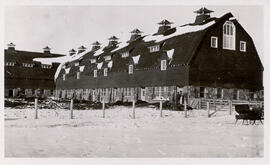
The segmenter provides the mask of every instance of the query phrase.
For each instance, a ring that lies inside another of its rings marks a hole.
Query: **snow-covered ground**
[[[263,144],[264,138],[263,125],[242,125],[240,121],[236,126],[234,116],[226,112],[218,112],[215,117],[207,118],[207,112],[203,110],[196,110],[189,114],[189,118],[184,118],[184,112],[163,110],[163,118],[160,118],[160,112],[152,108],[136,108],[136,119],[132,119],[132,108],[120,106],[106,110],[106,118],[102,118],[102,110],[74,110],[74,119],[70,119],[70,111],[66,110],[53,110],[45,109],[39,110],[39,119],[34,119],[35,113],[34,109],[5,109],[5,156],[8,157],[263,157]]]

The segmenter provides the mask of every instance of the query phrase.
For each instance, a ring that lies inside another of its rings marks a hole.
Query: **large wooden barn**
[[[173,23],[167,20],[164,20],[158,23],[158,31],[152,35],[143,35],[143,32],[138,29],[131,31],[131,36],[129,41],[120,41],[117,37],[113,36],[109,38],[109,44],[102,47],[99,42],[95,42],[89,50],[83,46],[78,49],[78,52],[71,50],[70,55],[76,57],[75,60],[69,61],[62,64],[56,80],[56,96],[60,98],[74,98],[95,101],[105,97],[106,101],[114,102],[118,100],[127,101],[134,99],[146,101],[150,101],[157,97],[162,96],[171,100],[174,100],[176,93],[180,91],[190,99],[199,98],[208,98],[238,100],[242,100],[263,99],[263,66],[260,60],[253,41],[251,37],[234,17],[230,12],[218,18],[210,17],[212,11],[205,8],[202,8],[194,12],[198,15],[193,23],[173,27]]]
[[[52,96],[55,89],[55,85],[54,76],[57,69],[60,63],[52,63],[51,65],[47,64],[43,64],[40,62],[35,61],[32,59],[39,58],[50,58],[63,56],[64,55],[50,53],[50,47],[45,47],[43,52],[33,52],[17,50],[15,49],[15,45],[12,43],[8,44],[8,49],[5,49],[5,97],[34,97],[38,96],[41,97]]]

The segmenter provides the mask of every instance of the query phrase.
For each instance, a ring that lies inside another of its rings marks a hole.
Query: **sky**
[[[173,26],[179,26],[188,23],[194,22],[196,14],[192,12],[204,6],[9,6],[8,6],[5,8],[4,33],[4,40],[5,44],[12,42],[16,45],[17,50],[37,51],[41,52],[43,47],[48,46],[52,48],[51,52],[65,54],[72,48],[76,49],[82,45],[89,48],[93,42],[98,41],[107,46],[109,36],[115,35],[122,41],[127,41],[130,37],[130,33],[133,29],[138,28],[146,34],[152,34],[156,32],[158,28],[157,23],[164,19],[174,22]],[[263,6],[205,6],[209,9],[215,11],[210,15],[213,17],[220,17],[228,12],[232,13],[253,39],[259,55],[262,61],[264,56],[263,51],[264,30],[263,18],[264,14],[263,10]]]

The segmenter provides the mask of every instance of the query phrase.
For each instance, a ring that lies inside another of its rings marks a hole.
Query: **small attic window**
[[[22,66],[25,67],[33,67],[34,65],[35,64],[23,63],[22,62]]]
[[[246,42],[244,41],[240,41],[240,51],[245,52],[246,52]]]
[[[108,68],[104,68],[104,76],[107,76],[108,74]]]
[[[211,37],[211,47],[213,48],[217,48],[218,46],[218,37],[212,36]]]
[[[94,63],[96,63],[96,59],[95,58],[90,60],[91,64]]]
[[[121,52],[121,57],[124,58],[128,57],[129,56],[129,52],[127,51],[122,53]]]
[[[129,65],[129,74],[133,74],[133,65]]]
[[[51,69],[52,67],[52,65],[43,64],[42,63],[41,68],[46,69]]]
[[[94,70],[94,76],[96,79],[97,75],[97,70]]]
[[[15,66],[15,62],[6,62],[5,65],[8,66]]]
[[[148,47],[151,54],[153,52],[158,52],[160,49],[160,45],[156,45]]]
[[[111,60],[111,56],[109,55],[105,56],[104,57],[105,61],[107,61]]]
[[[66,76],[67,75],[63,74],[63,77],[62,77],[64,81],[66,80]]]
[[[161,70],[163,71],[167,69],[167,61],[165,60],[161,60]]]
[[[77,79],[80,79],[80,72],[77,72]]]

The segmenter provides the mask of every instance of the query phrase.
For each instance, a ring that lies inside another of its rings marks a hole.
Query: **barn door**
[[[145,95],[146,89],[145,88],[141,88],[141,100],[144,101],[145,101]]]

